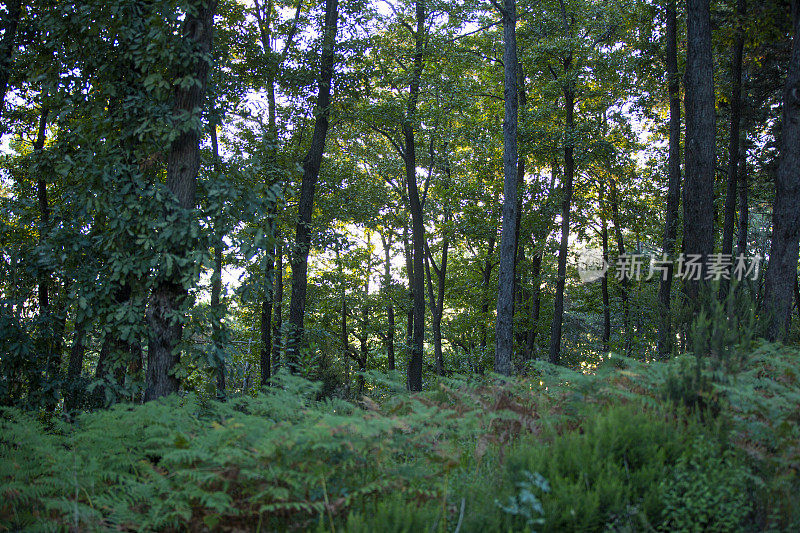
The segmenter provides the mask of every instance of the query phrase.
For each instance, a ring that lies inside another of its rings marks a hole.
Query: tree
[[[424,254],[425,240],[422,205],[416,176],[417,168],[415,133],[415,125],[421,78],[424,66],[425,36],[426,27],[425,0],[415,0],[416,27],[414,31],[414,47],[413,63],[406,107],[406,116],[403,124],[404,150],[404,159],[410,211],[412,219],[412,265],[413,271],[410,275],[411,279],[413,304],[413,327],[412,350],[407,372],[407,388],[412,391],[422,391],[422,381],[423,351],[425,326],[424,265]]]
[[[189,79],[192,83],[181,83],[176,90],[173,109],[178,137],[171,143],[167,160],[167,188],[170,193],[164,205],[164,222],[175,220],[171,236],[171,252],[175,257],[171,268],[163,264],[152,293],[148,314],[150,332],[145,400],[150,401],[178,391],[179,382],[172,372],[179,359],[178,350],[182,332],[180,316],[188,295],[186,277],[195,275],[193,269],[178,269],[178,263],[188,259],[191,249],[193,227],[192,212],[195,208],[197,175],[200,167],[200,139],[202,128],[199,124],[199,115],[203,108],[207,80],[210,68],[209,60],[213,34],[214,15],[217,5],[216,0],[196,0],[191,3],[182,28],[182,37],[190,51],[183,64],[186,70],[180,73],[182,79]]]
[[[322,161],[328,131],[331,100],[331,84],[334,72],[335,48],[338,18],[338,0],[326,0],[323,30],[323,39],[318,86],[317,111],[312,141],[303,163],[303,172],[294,250],[292,257],[292,281],[289,322],[290,326],[287,348],[287,363],[291,371],[297,371],[304,327],[304,320],[306,303],[308,256],[311,237],[311,222],[314,203],[314,192]]]
[[[669,141],[668,164],[668,184],[666,208],[666,219],[662,246],[663,252],[669,259],[674,255],[679,219],[680,189],[680,118],[679,81],[677,51],[677,21],[675,0],[669,0],[666,10],[666,62],[669,102]],[[673,268],[671,262],[667,266],[667,271],[661,280],[658,295],[661,312],[658,333],[658,352],[661,357],[667,357],[672,351],[673,340],[670,310],[671,306],[671,291],[673,275]]]
[[[709,0],[687,0],[687,55],[685,75],[685,101],[686,119],[685,154],[685,175],[683,197],[684,232],[683,237],[683,249],[687,257],[695,257],[704,265],[714,246],[713,229],[715,138],[715,97],[714,93],[710,11]],[[705,268],[701,268],[700,280],[692,279],[685,280],[684,290],[689,308],[697,308],[700,285],[704,285]]]
[[[503,224],[499,257],[499,287],[497,301],[496,342],[494,370],[499,374],[512,375],[514,294],[515,264],[516,256],[518,203],[517,199],[518,177],[517,125],[518,119],[518,102],[517,86],[518,68],[516,34],[517,13],[515,0],[505,0],[502,7],[495,3],[503,17],[504,45],[503,63],[504,67],[504,88],[505,116],[503,124],[504,199],[503,204]]]
[[[792,308],[792,286],[797,275],[798,257],[798,248],[800,237],[800,1],[794,0],[792,4],[794,23],[791,55],[783,92],[783,106],[781,118],[781,151],[775,181],[775,203],[773,209],[773,226],[768,269],[766,274],[764,299],[768,322],[767,337],[772,340],[786,340],[788,333]]]

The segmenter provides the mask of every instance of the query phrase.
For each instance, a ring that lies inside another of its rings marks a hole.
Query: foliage
[[[748,518],[753,508],[750,472],[746,463],[731,450],[721,450],[719,444],[705,438],[699,438],[688,444],[669,476],[663,479],[659,486],[663,507],[660,528],[665,531],[739,531]]]

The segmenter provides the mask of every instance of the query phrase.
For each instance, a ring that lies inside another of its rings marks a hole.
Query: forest
[[[0,19],[0,531],[316,531],[321,532],[800,531],[800,0],[9,0],[1,0]]]

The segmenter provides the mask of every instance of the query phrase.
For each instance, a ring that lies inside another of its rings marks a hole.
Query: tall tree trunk
[[[340,343],[342,347],[342,359],[345,366],[345,396],[349,398],[350,388],[350,366],[349,343],[349,336],[347,328],[347,313],[346,290],[343,276],[343,272],[339,249],[337,245],[336,254],[336,260],[339,271],[339,277],[342,281],[340,285],[341,289],[340,300],[341,300],[340,327]]]
[[[531,359],[536,349],[536,342],[541,303],[541,270],[542,256],[540,252],[536,251],[531,260],[531,269],[530,273],[533,286],[530,296],[528,326],[525,338],[525,345],[523,358],[526,362]]]
[[[21,0],[11,0],[6,3],[6,13],[2,19],[3,37],[0,43],[0,117],[2,117],[4,106],[5,97],[8,90],[8,85],[11,72],[12,62],[14,53],[17,47],[16,42],[16,36],[22,9],[22,4]]]
[[[561,335],[564,311],[564,294],[565,288],[571,203],[573,192],[573,181],[575,168],[573,139],[574,125],[574,92],[570,82],[566,82],[563,91],[565,100],[566,122],[566,127],[564,143],[564,180],[562,192],[562,224],[561,239],[559,248],[557,282],[554,304],[554,312],[551,330],[551,341],[549,359],[551,363],[556,364],[560,363],[561,343]],[[571,59],[567,59],[564,64],[565,72],[569,72],[571,64]]]
[[[171,144],[167,162],[167,187],[174,196],[164,207],[164,220],[175,216],[178,221],[172,247],[175,255],[182,259],[189,255],[191,246],[190,229],[192,224],[191,213],[195,206],[196,181],[200,165],[200,151],[199,142],[202,130],[197,114],[203,107],[207,80],[210,66],[207,60],[210,56],[213,33],[213,22],[217,4],[216,0],[196,0],[191,3],[183,25],[182,36],[194,57],[184,62],[187,69],[179,74],[197,79],[198,83],[176,89],[173,113],[177,120],[186,121],[182,116],[192,117],[192,121],[197,121],[198,126],[188,127],[186,123],[175,125],[181,132]],[[179,360],[178,345],[182,336],[183,306],[188,295],[183,273],[174,268],[171,272],[158,273],[148,312],[150,331],[145,401],[153,400],[176,392],[180,382],[171,372]]]
[[[499,255],[499,288],[498,286],[494,372],[507,376],[513,373],[512,355],[513,347],[514,278],[517,230],[518,156],[517,137],[518,115],[517,73],[516,16],[516,0],[505,0],[501,10],[504,30],[504,88],[505,116],[503,124],[504,197],[502,234]]]
[[[525,342],[524,359],[529,360],[536,353],[538,358],[538,351],[536,344],[541,304],[541,276],[543,253],[546,240],[550,230],[551,221],[549,207],[552,192],[555,185],[558,166],[558,161],[553,161],[551,168],[551,179],[548,191],[548,197],[540,212],[547,215],[547,224],[539,226],[533,236],[533,240],[535,247],[531,263],[531,281],[532,285],[531,300],[529,307],[529,324]]]
[[[70,412],[78,408],[80,402],[81,388],[79,384],[85,352],[85,340],[87,325],[82,321],[76,323],[72,347],[71,346],[67,372],[67,389],[64,395],[65,401],[65,411]]]
[[[707,256],[713,251],[714,192],[715,132],[715,101],[713,81],[713,67],[709,0],[687,0],[687,57],[685,73],[686,136],[685,141],[685,178],[683,196],[684,227],[683,248],[687,257],[697,256],[705,266]],[[687,279],[684,285],[686,302],[690,308],[697,308],[700,286],[704,285],[705,267],[702,267],[700,276],[701,280]]]
[[[515,228],[515,249],[514,270],[515,274],[514,289],[515,294],[513,311],[515,317],[518,309],[522,311],[530,304],[530,291],[523,285],[522,274],[522,266],[525,262],[525,249],[521,235],[523,204],[525,185],[525,156],[518,148],[517,181],[517,202]],[[518,59],[517,64],[517,88],[519,108],[524,110],[527,100],[524,72],[522,64]],[[523,330],[515,334],[517,344],[524,347],[527,331]],[[523,356],[526,361],[528,358]]]
[[[630,322],[630,289],[631,281],[627,272],[623,272],[620,282],[620,290],[623,312],[623,320],[625,336],[624,340],[626,356],[630,356],[632,351],[632,330]],[[612,179],[610,183],[611,192],[611,209],[612,221],[614,225],[615,235],[618,247],[619,256],[626,256],[626,248],[622,231],[618,193],[616,186],[616,182]]]
[[[274,308],[273,337],[272,341],[273,347],[272,363],[273,369],[277,370],[280,364],[281,352],[283,341],[282,337],[283,333],[282,310],[283,300],[283,276],[284,272],[283,265],[283,253],[280,241],[279,228],[276,232],[276,239],[278,243],[276,246],[274,293]]]
[[[405,259],[409,282],[408,298],[407,303],[409,306],[406,315],[406,354],[409,361],[411,358],[413,349],[414,313],[414,309],[413,305],[414,299],[414,284],[413,253],[409,242],[408,233],[408,227],[406,223],[404,226],[403,240]]]
[[[748,243],[749,221],[749,185],[746,155],[746,150],[740,145],[740,155],[738,169],[738,197],[739,219],[738,232],[737,255],[747,253]]]
[[[44,269],[39,273],[38,288],[38,302],[40,315],[44,328],[44,340],[43,347],[46,359],[45,364],[49,378],[53,378],[51,371],[54,365],[55,331],[54,319],[51,307],[49,288],[51,281],[51,273]],[[39,169],[36,182],[37,188],[37,198],[40,218],[39,223],[39,237],[40,243],[44,243],[48,237],[50,230],[50,208],[46,181],[43,172]],[[43,109],[40,115],[36,139],[33,144],[33,149],[36,159],[40,162],[46,138],[46,132],[48,113],[47,109]]]
[[[677,21],[675,0],[669,0],[666,12],[666,58],[670,112],[669,128],[668,185],[665,228],[663,242],[663,252],[670,259],[665,276],[661,278],[658,296],[660,304],[658,338],[658,352],[661,357],[666,357],[672,353],[674,337],[672,329],[671,312],[671,297],[673,274],[672,257],[675,253],[679,216],[681,180],[680,165],[680,134],[681,110],[679,97],[680,87],[677,58]]]
[[[794,0],[792,4],[794,19],[794,32],[791,56],[784,88],[782,118],[781,153],[775,180],[776,188],[773,212],[773,224],[769,263],[766,275],[764,303],[768,319],[767,337],[773,341],[786,341],[791,319],[792,293],[792,281],[797,274],[798,260],[798,242],[800,238],[800,0]]]
[[[395,349],[394,345],[395,329],[395,324],[394,307],[391,298],[391,250],[392,242],[383,232],[381,235],[382,245],[385,253],[383,289],[385,298],[387,299],[387,304],[386,308],[388,325],[387,326],[386,343],[388,370],[395,371]]]
[[[321,57],[315,125],[311,145],[303,163],[303,173],[300,198],[298,208],[298,221],[296,231],[295,248],[292,259],[292,283],[290,305],[289,327],[286,357],[288,366],[291,372],[297,372],[299,363],[299,354],[304,334],[304,322],[306,301],[308,257],[311,237],[311,228],[315,188],[323,157],[329,125],[329,117],[331,101],[331,83],[334,72],[335,48],[338,18],[338,0],[326,0],[323,34],[323,47]]]
[[[497,237],[493,234],[489,236],[487,254],[482,272],[482,297],[481,310],[480,333],[480,348],[483,353],[487,347],[488,341],[487,339],[488,333],[486,325],[486,321],[489,311],[489,301],[490,303],[489,289],[491,282],[491,274],[495,264],[492,260]]]
[[[403,131],[405,152],[404,159],[412,223],[413,275],[413,310],[414,316],[412,348],[407,373],[407,388],[411,391],[422,391],[423,354],[425,325],[424,266],[424,246],[425,238],[422,209],[416,176],[415,125],[421,78],[424,66],[425,30],[425,0],[415,0],[416,29],[414,33],[415,47],[410,85]]]
[[[222,340],[222,320],[224,311],[221,304],[223,256],[224,243],[222,231],[222,217],[221,213],[215,217],[214,226],[215,241],[214,248],[214,266],[211,281],[211,292],[210,303],[212,314],[211,324],[212,328],[212,341],[217,354],[220,358],[216,372],[218,398],[226,398],[226,375],[225,360],[222,356],[224,348]],[[217,124],[211,124],[211,136],[214,168],[218,176],[222,170],[216,128]]]
[[[601,277],[601,287],[603,310],[603,332],[601,340],[604,354],[608,352],[610,348],[611,325],[610,310],[610,302],[608,286],[608,277],[607,273]],[[599,198],[601,213],[601,228],[602,258],[605,265],[609,264],[609,255],[608,230],[604,202],[605,198],[604,184],[600,182]]]
[[[742,60],[744,41],[743,19],[745,15],[746,5],[746,0],[737,0],[736,7],[736,31],[732,53],[731,76],[732,80],[730,136],[729,138],[727,188],[724,207],[724,222],[723,229],[722,254],[732,255],[733,251],[734,229],[736,212],[738,167],[740,154],[740,132],[741,116]],[[727,295],[730,281],[722,280],[719,295],[721,301]]]
[[[273,295],[275,272],[275,264],[274,260],[275,250],[273,245],[270,245],[267,251],[266,263],[264,273],[264,278],[265,285],[261,308],[260,327],[261,348],[260,357],[261,385],[265,386],[269,385],[272,369],[271,355],[273,346],[272,335],[272,327]],[[270,230],[274,235],[274,223],[271,219],[270,224]]]
[[[428,280],[428,288],[430,305],[432,312],[432,325],[434,340],[435,366],[437,375],[444,375],[444,369],[441,326],[443,315],[446,275],[447,264],[449,248],[449,238],[446,234],[442,243],[442,249],[441,264],[437,266],[430,250],[426,245],[426,269]],[[437,279],[437,292],[434,294],[431,272],[430,266],[432,266]],[[446,223],[449,223],[449,217],[446,217]]]

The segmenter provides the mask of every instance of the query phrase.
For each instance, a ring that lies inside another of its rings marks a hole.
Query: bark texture
[[[514,287],[517,232],[518,154],[517,138],[518,118],[518,94],[517,87],[518,75],[516,33],[516,0],[505,0],[502,11],[504,34],[504,88],[505,116],[503,124],[503,135],[504,139],[503,152],[504,180],[503,223],[499,255],[499,281],[497,301],[497,315],[495,333],[496,346],[495,351],[494,372],[504,375],[511,375],[513,371],[513,363],[512,359],[514,343],[513,333]]]
[[[714,191],[715,134],[715,105],[709,0],[687,0],[687,56],[684,82],[685,90],[686,127],[685,150],[685,178],[683,196],[684,231],[683,236],[683,250],[687,256],[700,256],[702,265],[706,263],[706,258],[713,251]],[[704,284],[705,268],[702,268],[701,280],[687,279],[684,285],[684,291],[689,308],[697,308],[700,286]]]

